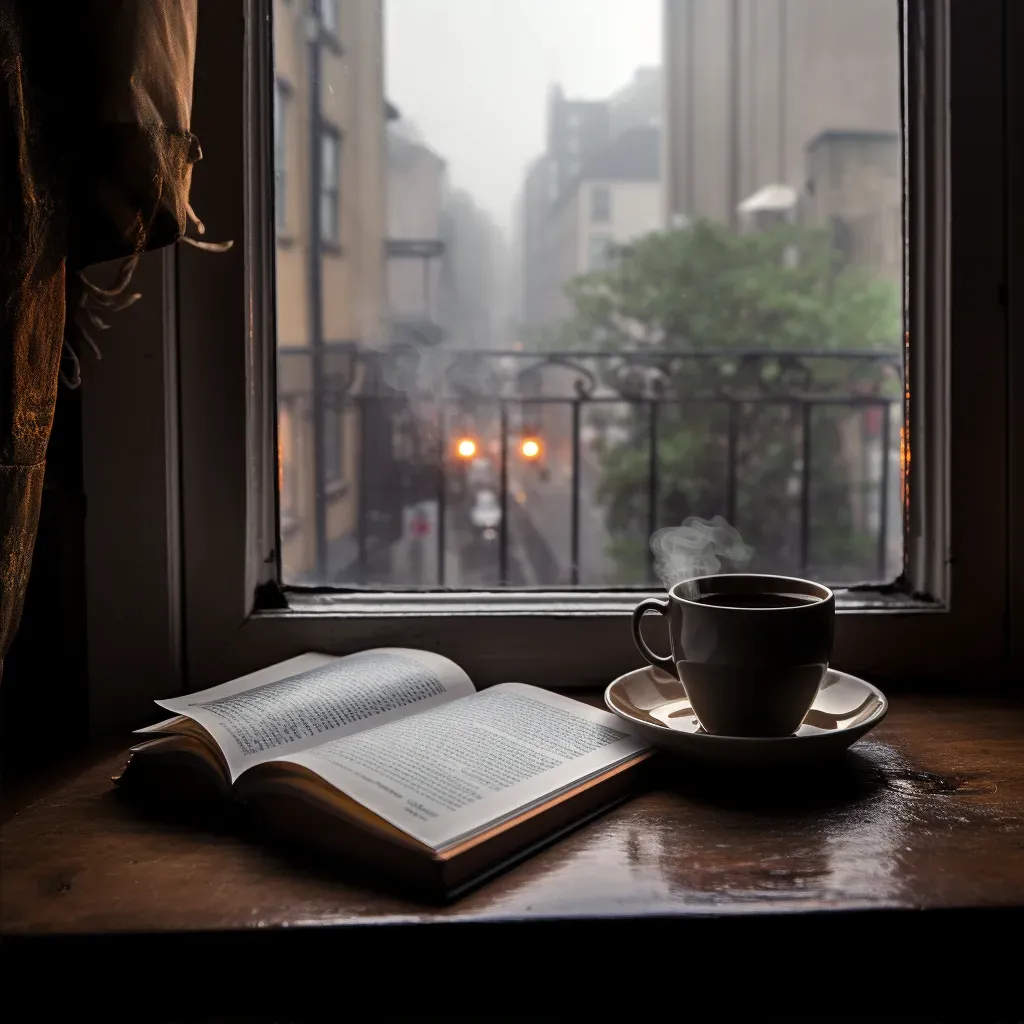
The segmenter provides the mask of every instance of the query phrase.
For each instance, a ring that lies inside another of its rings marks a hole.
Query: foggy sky
[[[507,233],[511,224],[513,204],[529,162],[543,151],[547,93],[550,85],[558,81],[570,98],[604,99],[630,81],[637,66],[661,64],[661,0],[385,0],[385,87],[388,98],[419,128],[425,142],[447,160],[451,186],[465,188]]]

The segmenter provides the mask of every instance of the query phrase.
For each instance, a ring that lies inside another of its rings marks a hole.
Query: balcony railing
[[[901,494],[902,363],[899,351],[722,349],[627,352],[409,349],[381,352],[340,344],[325,346],[324,406],[342,430],[341,459],[356,468],[352,499],[355,505],[348,565],[310,565],[293,580],[363,585],[448,587],[650,585],[655,573],[646,539],[661,526],[676,525],[685,514],[724,515],[759,550],[757,569],[830,578],[830,582],[881,581],[898,573],[901,554]],[[281,374],[280,401],[293,410],[295,421],[309,420],[313,382],[293,365]],[[418,563],[398,566],[390,554],[419,529]],[[309,483],[310,500],[330,501],[329,489]],[[309,358],[299,350],[281,354],[282,366]],[[495,496],[480,506],[482,491]]]

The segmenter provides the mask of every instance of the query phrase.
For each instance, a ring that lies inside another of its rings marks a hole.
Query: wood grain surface
[[[1020,946],[1018,911],[1024,906],[1024,710],[1019,703],[943,698],[895,698],[887,720],[837,764],[794,776],[723,776],[676,761],[662,763],[651,786],[628,802],[449,906],[427,906],[346,877],[344,870],[258,843],[228,809],[187,819],[130,804],[108,781],[121,760],[107,757],[15,812],[3,826],[0,901],[5,947],[33,951],[89,948],[126,963],[146,947],[168,951],[185,937],[188,950],[222,951],[233,935],[247,957],[262,955],[252,936],[291,935],[274,946],[273,961],[292,952],[308,959],[330,937],[332,950],[349,934],[365,954],[384,941],[389,957],[407,941],[440,949],[454,936],[515,934],[554,952],[573,935],[604,944],[622,942],[640,925],[646,942],[674,925],[679,936],[698,935],[704,957],[735,942],[797,941],[804,947],[870,934],[874,950],[904,943],[963,941],[959,957],[991,959]],[[478,952],[488,944],[474,938],[470,945]]]

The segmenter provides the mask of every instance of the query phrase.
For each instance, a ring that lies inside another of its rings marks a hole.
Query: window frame
[[[342,133],[337,127],[325,121],[321,121],[319,128],[318,158],[320,162],[318,216],[318,229],[320,233],[320,245],[328,252],[341,251],[341,174],[342,152]],[[324,218],[324,204],[327,199],[333,202],[333,232],[329,235],[325,233]],[[325,171],[326,153],[325,144],[329,139],[333,146],[335,173],[332,178]]]
[[[194,130],[207,146],[207,158],[193,177],[193,206],[203,213],[211,236],[237,239],[233,252],[214,258],[183,246],[176,254],[176,315],[174,321],[180,408],[181,577],[184,647],[183,689],[194,689],[306,650],[347,651],[384,644],[428,647],[455,658],[480,685],[511,678],[548,685],[598,684],[640,663],[628,631],[629,613],[644,592],[333,593],[326,590],[284,591],[277,584],[276,403],[273,334],[273,217],[267,213],[268,180],[272,182],[270,25],[264,0],[240,0],[239,4],[204,5],[201,11]],[[909,337],[916,339],[907,369],[910,460],[905,574],[893,586],[842,592],[833,662],[845,670],[897,685],[991,685],[1005,674],[1009,646],[1008,501],[1009,348],[1007,330],[1004,0],[959,5],[946,0],[907,0],[903,25],[909,42],[903,99],[910,114],[907,140],[909,199],[904,214],[908,227]]]

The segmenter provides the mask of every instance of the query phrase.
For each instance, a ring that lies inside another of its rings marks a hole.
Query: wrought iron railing
[[[854,553],[836,571],[847,578],[882,579],[892,574],[901,543],[899,486],[903,388],[901,354],[894,350],[761,349],[639,350],[634,352],[406,349],[378,353],[347,344],[325,346],[325,406],[350,427],[345,445],[356,446],[355,521],[351,564],[343,570],[313,565],[304,578],[335,583],[448,586],[589,584],[582,519],[591,506],[605,516],[606,541],[629,539],[639,552],[652,532],[684,513],[722,514],[744,533],[769,537],[762,567],[802,574],[829,572],[815,553],[816,539],[846,528]],[[450,579],[451,552],[467,533],[467,509],[475,490],[494,490],[498,506],[493,573],[478,580]],[[427,502],[432,511],[431,543],[436,545],[430,578],[404,582],[378,558],[406,532],[408,508]],[[308,413],[309,378],[295,371],[281,374],[280,400]],[[536,486],[527,502],[516,501],[528,461],[516,445],[534,436],[541,451],[532,461]],[[643,564],[626,563],[618,583],[642,586],[652,582],[653,566],[649,555]],[[474,483],[473,460],[458,455],[458,439],[472,440],[491,468]],[[566,510],[556,530],[552,510],[531,496],[553,492]],[[698,495],[680,474],[693,465],[703,466]],[[815,516],[815,487],[831,501]],[[281,360],[303,360],[302,350],[294,350]],[[322,483],[314,500],[330,500]]]

